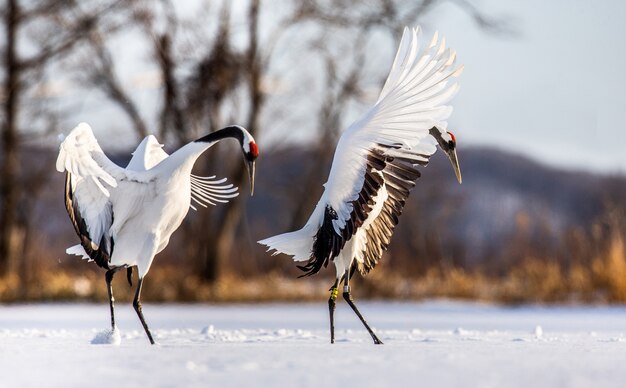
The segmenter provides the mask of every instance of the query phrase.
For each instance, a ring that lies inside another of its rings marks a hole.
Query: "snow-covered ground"
[[[90,343],[108,323],[108,305],[94,305],[66,304],[1,306],[0,311],[0,387],[62,387],[181,386],[249,387],[281,386],[288,387],[418,387],[623,387],[626,381],[626,307],[531,307],[507,308],[476,304],[439,301],[420,303],[357,302],[386,345],[376,346],[345,303],[339,303],[337,311],[337,344],[329,345],[327,304],[225,305],[144,305],[144,312],[159,345],[150,346],[130,305],[118,303],[117,314],[121,345],[94,345]]]

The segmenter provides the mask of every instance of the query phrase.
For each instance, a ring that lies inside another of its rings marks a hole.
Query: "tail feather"
[[[82,245],[78,244],[70,247],[66,249],[66,253],[72,255],[81,256],[83,260],[84,259],[89,261],[93,261],[92,260],[89,256],[85,250]]]
[[[272,255],[273,256],[281,253],[292,256],[294,261],[305,261],[310,259],[313,241],[313,234],[306,227],[299,230],[278,235],[259,241],[257,242],[268,247],[268,252],[273,250]]]

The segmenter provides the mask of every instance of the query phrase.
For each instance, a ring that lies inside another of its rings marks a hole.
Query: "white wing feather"
[[[103,182],[112,187],[117,187],[117,182],[111,173],[122,169],[109,160],[104,154],[97,141],[89,125],[85,123],[81,123],[74,128],[61,144],[56,164],[57,171],[61,172],[68,171],[79,181],[84,179],[91,180],[106,197],[110,196],[109,190],[102,185]]]
[[[151,135],[145,137],[132,154],[133,155],[126,168],[126,169],[136,171],[145,171],[150,169],[158,164],[169,156],[162,148],[164,145],[159,143],[155,136]]]
[[[78,206],[81,218],[85,223],[89,237],[95,247],[103,240],[109,242],[108,236],[112,221],[112,208],[110,200],[110,191],[118,186],[118,179],[125,177],[124,170],[108,159],[100,147],[89,125],[85,123],[81,123],[71,131],[61,144],[58,158],[55,166],[59,172],[68,171],[70,175],[71,189],[74,203]],[[110,247],[106,246],[107,251],[110,251]]]
[[[145,171],[131,171],[118,166],[107,157],[102,150],[89,125],[85,123],[81,123],[68,134],[61,144],[55,168],[60,172],[66,171],[70,173],[71,190],[73,194],[73,202],[77,205],[82,219],[85,223],[89,237],[96,248],[101,241],[109,244],[113,222],[112,205],[111,198],[115,189],[115,195],[127,198],[141,198],[140,195],[129,196],[125,194],[126,187],[118,194],[121,182],[125,187],[129,182],[142,183],[149,182],[153,177]],[[122,223],[136,210],[136,206],[119,201],[116,211],[115,218],[115,223]],[[106,250],[110,252],[111,247],[107,245]]]
[[[87,254],[82,245],[78,244],[77,244],[66,249],[66,253],[70,255],[82,256],[80,257],[88,261],[93,261],[88,254]]]
[[[406,155],[432,155],[436,150],[436,143],[428,131],[434,126],[444,129],[448,126],[445,121],[451,113],[453,107],[445,105],[459,89],[458,84],[447,85],[450,78],[458,76],[463,67],[453,68],[456,55],[454,51],[445,48],[445,38],[438,45],[438,33],[424,50],[419,49],[420,28],[412,29],[405,28],[402,39],[388,78],[375,105],[359,120],[350,126],[343,134],[337,146],[332,166],[322,199],[338,212],[338,219],[333,222],[336,232],[340,233],[350,215],[352,209],[349,203],[357,198],[363,184],[367,153],[375,144],[396,145],[388,153],[399,156]],[[320,223],[321,219],[309,221]]]
[[[273,250],[290,255],[297,261],[309,260],[313,238],[323,220],[325,206],[329,205],[338,213],[338,219],[333,221],[334,230],[340,235],[352,211],[351,201],[356,200],[363,185],[368,151],[378,144],[395,146],[386,152],[393,156],[410,155],[413,159],[421,158],[425,160],[436,151],[436,141],[428,134],[433,125],[445,130],[452,108],[446,104],[460,88],[456,83],[448,85],[450,79],[459,75],[464,67],[453,68],[456,56],[455,51],[445,48],[445,39],[439,41],[437,32],[428,46],[421,50],[419,45],[420,29],[405,29],[388,77],[375,104],[366,114],[344,131],[337,146],[328,180],[324,185],[325,189],[321,199],[305,226],[298,231],[282,234],[258,242]]]
[[[229,199],[239,196],[238,188],[231,184],[224,184],[227,178],[217,179],[216,176],[204,177],[198,176],[191,174],[191,199],[200,206],[207,207],[207,205],[216,205],[216,203],[227,203]],[[197,210],[193,205],[189,205],[192,209]]]

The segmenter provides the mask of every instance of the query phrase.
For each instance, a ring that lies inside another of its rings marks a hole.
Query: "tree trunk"
[[[236,200],[226,205],[227,207],[221,214],[218,221],[214,223],[214,228],[211,241],[206,245],[204,256],[203,266],[201,272],[203,279],[208,282],[216,282],[224,272],[227,260],[231,257],[237,231],[240,221],[243,207],[246,203],[242,200]],[[246,175],[245,168],[242,168],[237,171],[237,175],[233,180],[240,188],[245,179]]]
[[[16,0],[8,0],[5,16],[6,34],[5,64],[6,68],[5,90],[6,98],[4,107],[5,121],[2,130],[2,147],[3,157],[0,169],[1,188],[0,195],[0,276],[6,276],[12,269],[15,254],[20,250],[15,246],[18,240],[14,236],[17,231],[17,209],[19,194],[18,176],[19,172],[19,163],[17,127],[18,101],[21,88],[19,80],[20,72],[16,49],[16,32],[18,25],[18,5]]]
[[[245,202],[244,198],[239,197],[230,203],[223,213],[213,234],[213,243],[207,245],[202,274],[205,281],[214,282],[220,277],[224,269],[225,262],[231,255],[238,227],[240,223],[242,211]],[[262,65],[258,53],[258,20],[260,4],[260,0],[251,0],[249,12],[249,45],[247,51],[247,67],[249,72],[248,87],[251,103],[247,124],[247,128],[254,135],[257,131],[261,110],[264,100],[264,95],[261,89],[261,77]],[[242,187],[247,176],[245,166],[239,163],[235,167],[233,183],[239,187]]]

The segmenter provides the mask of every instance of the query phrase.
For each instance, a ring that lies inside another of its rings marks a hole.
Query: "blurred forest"
[[[334,1],[200,1],[200,11],[183,16],[174,1],[94,1],[6,0],[2,2],[1,64],[0,223],[0,301],[17,301],[73,299],[106,300],[104,270],[63,252],[77,241],[62,202],[63,176],[54,170],[59,134],[70,131],[59,124],[70,107],[60,102],[58,79],[69,80],[115,106],[116,114],[108,117],[110,129],[123,126],[134,144],[151,132],[170,150],[230,123],[244,125],[261,142],[255,196],[249,197],[245,168],[229,143],[212,148],[196,163],[195,174],[224,176],[240,188],[240,196],[228,204],[190,212],[165,251],[158,255],[146,280],[143,294],[146,301],[210,301],[325,300],[335,270],[324,271],[314,278],[296,279],[300,273],[288,257],[268,255],[255,240],[302,226],[319,199],[337,139],[354,114],[372,103],[389,67],[367,67],[372,36],[389,46],[389,63],[404,25],[419,25],[442,0],[421,0],[409,3],[396,0]],[[376,298],[456,297],[505,302],[626,302],[626,178],[548,168],[524,157],[489,148],[466,148],[459,142],[459,155],[465,183],[459,186],[446,159],[436,154],[413,191],[390,247],[377,269],[355,283],[356,296]],[[148,117],[119,72],[130,64],[120,61],[112,43],[133,35],[156,72],[156,102],[154,118]],[[301,111],[314,109],[316,133],[305,142],[275,141],[265,148],[263,142],[275,122],[294,123],[295,132]],[[489,17],[470,0],[451,0],[489,34],[510,34],[505,21]],[[133,148],[102,146],[111,159],[124,166]],[[120,300],[132,297],[122,276],[114,282]],[[284,83],[303,79],[291,93],[283,93]],[[126,144],[106,137],[107,126],[95,129],[97,138]],[[300,63],[303,50],[316,59],[314,63]],[[308,84],[315,83],[320,95],[311,94]]]

